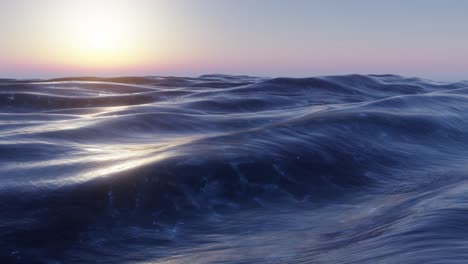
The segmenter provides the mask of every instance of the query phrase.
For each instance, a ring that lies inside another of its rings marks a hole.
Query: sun
[[[29,49],[29,54],[22,55],[29,60],[31,58],[56,69],[66,72],[76,72],[80,74],[90,74],[113,72],[125,72],[143,68],[150,67],[155,64],[161,65],[168,62],[174,48],[167,45],[166,36],[170,36],[174,33],[168,30],[169,23],[163,7],[150,10],[141,4],[136,4],[134,0],[44,0],[43,4],[33,11],[39,15],[30,28],[38,27],[30,35],[34,42]]]
[[[139,29],[135,26],[134,21],[138,21],[138,16],[129,11],[132,9],[122,1],[76,1],[75,3],[68,1],[63,1],[67,3],[61,11],[61,17],[55,20],[60,23],[60,30],[57,30],[57,51],[62,53],[67,59],[67,63],[75,65],[81,65],[84,67],[93,67],[112,66],[131,63],[131,60],[135,58],[138,52],[138,43],[135,36]]]
[[[113,47],[119,46],[123,38],[123,34],[121,30],[118,30],[117,26],[109,19],[103,18],[98,18],[83,23],[78,29],[77,33],[80,39],[81,48],[89,52],[102,52],[111,49],[112,51]]]
[[[112,59],[124,55],[129,52],[129,46],[133,34],[130,25],[131,20],[136,18],[130,16],[114,6],[97,6],[93,5],[91,8],[81,12],[74,17],[69,26],[70,32],[69,38],[72,42],[70,45],[76,54],[80,56],[82,59],[95,61]]]

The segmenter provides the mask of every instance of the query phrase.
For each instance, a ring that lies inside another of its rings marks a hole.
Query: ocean
[[[68,78],[49,80],[0,80],[0,263],[365,263],[468,263],[468,82],[440,82],[394,75],[355,75],[302,78],[267,78],[246,76],[205,75],[195,78],[171,77]]]

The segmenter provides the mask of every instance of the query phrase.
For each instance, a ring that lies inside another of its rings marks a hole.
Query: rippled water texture
[[[153,77],[137,77],[106,79],[84,78],[37,81],[0,80],[0,263],[447,263],[466,263],[468,259],[468,186],[467,176],[468,138],[468,82],[442,83],[390,75],[354,75],[297,79],[289,78],[270,79],[241,76],[208,75],[197,78]]]

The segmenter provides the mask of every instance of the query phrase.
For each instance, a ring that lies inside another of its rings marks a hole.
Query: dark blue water
[[[94,78],[61,79],[44,82],[0,80],[0,263],[468,263],[468,82],[442,83],[390,75],[369,76],[353,75],[298,79],[288,78],[269,79],[243,76],[206,75],[198,78],[161,77],[100,79]]]

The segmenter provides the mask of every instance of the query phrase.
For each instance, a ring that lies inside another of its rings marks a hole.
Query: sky
[[[46,78],[72,76],[170,75],[175,76],[194,76],[211,73],[238,74],[275,77],[280,76],[300,77],[345,74],[382,74],[387,73],[441,80],[468,80],[468,1],[458,0],[356,0],[350,1],[326,0],[92,0],[1,0],[0,5],[0,78]]]

